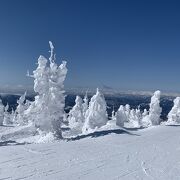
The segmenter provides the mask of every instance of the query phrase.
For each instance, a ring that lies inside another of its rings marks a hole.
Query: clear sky
[[[58,63],[63,58],[68,61],[68,73],[66,82],[66,86],[71,87],[76,87],[80,86],[85,87],[93,87],[105,85],[115,88],[137,90],[149,90],[158,89],[170,91],[180,91],[180,0],[94,0],[0,0],[0,86],[9,85],[31,85],[33,80],[26,77],[26,71],[35,69],[38,56],[41,54],[49,57],[48,49],[49,51],[48,41],[50,40],[54,43]]]

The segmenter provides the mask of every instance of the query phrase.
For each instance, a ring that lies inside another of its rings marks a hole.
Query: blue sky
[[[95,87],[105,85],[115,88],[137,90],[150,90],[159,89],[169,91],[180,91],[180,1],[170,0],[143,0],[141,1],[135,0],[74,0],[0,0],[0,86],[8,85],[13,86],[21,84],[25,86],[31,85],[33,81],[25,76],[28,69],[32,72],[36,67],[37,58],[41,54],[47,57],[49,48],[48,41],[51,40],[54,44],[57,56],[58,63],[60,63],[62,58],[68,60],[68,73],[66,83],[66,87],[76,87],[80,86],[85,87]]]

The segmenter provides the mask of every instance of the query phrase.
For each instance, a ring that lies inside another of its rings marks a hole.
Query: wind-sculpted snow
[[[160,117],[162,110],[162,108],[160,106],[160,98],[161,92],[159,91],[155,91],[153,96],[151,98],[149,113],[145,116],[144,117],[142,120],[142,125],[143,123],[145,127],[151,126],[154,125],[159,125],[160,123]]]
[[[178,97],[174,99],[174,105],[168,115],[168,119],[167,124],[179,124],[180,122],[180,97]]]
[[[80,133],[78,134],[82,133],[82,129],[85,119],[85,117],[83,111],[83,101],[80,96],[77,96],[75,100],[75,104],[73,108],[70,110],[68,118],[69,126],[71,129],[77,131],[77,133]]]
[[[116,113],[115,117],[116,119],[116,124],[121,127],[123,127],[125,122],[129,121],[128,120],[128,118],[126,114],[123,106],[121,105]]]
[[[156,126],[140,130],[135,129],[132,131],[120,129],[109,131],[104,130],[97,133],[93,133],[85,137],[86,138],[81,137],[67,141],[55,141],[52,143],[30,144],[23,145],[23,143],[12,141],[5,141],[0,143],[0,179],[6,179],[15,180],[19,179],[36,180],[61,180],[79,180],[77,179],[88,180],[94,179],[101,180],[137,180],[178,180],[180,176],[180,168],[179,164],[180,160],[180,126]],[[1,133],[3,130],[1,126],[1,128]]]
[[[90,132],[97,128],[99,128],[107,123],[108,119],[107,114],[107,110],[106,112],[107,106],[103,95],[98,88],[96,94],[92,97],[90,101],[89,106],[85,114],[85,122],[82,131],[84,132],[82,133]]]
[[[26,95],[26,91],[17,101],[18,106],[17,106],[14,116],[14,121],[13,119],[14,123],[15,123],[19,125],[23,125],[28,123],[28,118],[26,117],[24,112],[26,111],[29,106],[27,103],[25,105]]]

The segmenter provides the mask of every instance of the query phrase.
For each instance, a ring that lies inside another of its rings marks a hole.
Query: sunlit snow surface
[[[2,180],[6,179],[15,180],[21,179],[44,180],[72,180],[76,179],[89,180],[93,179],[100,180],[147,180],[179,180],[180,176],[180,126],[158,126],[146,129],[136,130],[123,130],[119,129],[111,130],[105,130],[87,135],[77,137],[70,140],[60,141],[59,142],[55,141],[47,143],[31,144],[24,144],[20,136],[21,135],[12,137],[15,132],[14,128],[8,127],[0,127],[1,136],[2,137],[0,144],[0,179]],[[27,139],[28,135],[23,133],[24,131],[19,128],[18,132]]]

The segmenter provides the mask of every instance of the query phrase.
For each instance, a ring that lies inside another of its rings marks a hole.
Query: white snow
[[[5,108],[3,104],[2,105],[2,100],[0,98],[0,125],[3,125],[4,117],[4,112]]]
[[[118,110],[115,115],[116,123],[118,126],[123,127],[125,122],[129,121],[128,120],[127,115],[125,112],[124,106],[120,105],[119,109]]]
[[[99,90],[97,87],[97,91],[96,93],[91,99],[89,103],[89,106],[85,114],[85,122],[82,130],[83,132],[84,133],[93,131],[97,128],[99,128],[107,123],[108,120],[106,108],[107,108],[106,102],[103,95]]]
[[[28,122],[27,118],[26,118],[24,113],[27,108],[28,108],[25,103],[26,93],[26,91],[19,99],[18,101],[17,99],[17,103],[18,105],[16,109],[14,119],[14,123],[19,124],[17,125],[22,125],[27,124],[27,120]]]
[[[71,129],[72,130],[73,130],[75,135],[77,134],[81,134],[82,132],[83,122],[84,124],[85,118],[83,112],[83,101],[81,97],[80,96],[76,96],[75,103],[75,104],[71,110],[70,110],[68,118],[69,126]]]
[[[45,57],[41,55],[38,59],[38,67],[33,71],[33,75],[30,76],[34,78],[34,90],[37,94],[35,97],[35,101],[31,102],[29,102],[29,107],[21,113],[18,113],[25,115],[23,119],[28,118],[28,123],[34,123],[34,125],[43,131],[48,133],[50,132],[54,133],[57,137],[62,138],[62,134],[61,127],[63,123],[65,115],[64,110],[65,103],[64,86],[64,82],[67,73],[66,62],[64,61],[59,65],[58,66],[55,62],[56,58],[55,59],[54,48],[52,42],[49,42],[50,46],[50,55],[49,62],[50,60],[49,64],[48,61]]]
[[[143,127],[144,126],[146,127],[154,125],[159,125],[160,123],[160,117],[162,110],[162,108],[160,106],[160,97],[161,93],[158,89],[157,91],[155,91],[153,96],[151,98],[149,113],[149,114],[146,115],[142,120]]]
[[[22,145],[22,141],[18,143],[18,140],[14,141],[9,139],[0,142],[0,179],[8,179],[15,180],[19,179],[36,180],[78,180],[76,179],[89,180],[93,179],[102,180],[137,180],[178,180],[180,176],[180,126],[157,126],[142,130],[134,131],[121,130],[121,129],[101,131],[87,135],[77,137],[69,141],[56,141],[47,143],[35,144],[30,144]],[[52,136],[49,134],[48,139],[52,140]],[[2,129],[7,127],[1,127],[0,130],[6,132]],[[11,132],[11,129],[5,130]]]
[[[171,110],[168,114],[168,119],[167,124],[179,124],[180,122],[180,97],[178,97],[174,99],[174,105]]]

